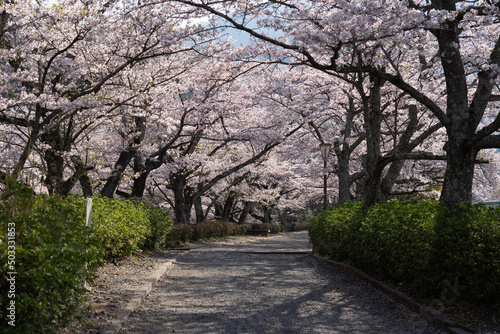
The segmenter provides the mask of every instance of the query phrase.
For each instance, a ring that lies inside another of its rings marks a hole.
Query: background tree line
[[[322,163],[318,147],[322,141],[334,144],[328,168],[331,197],[342,203],[363,198],[366,207],[399,196],[439,196],[445,206],[494,197],[498,182],[497,155],[488,148],[498,148],[497,68],[498,9],[496,3],[371,1],[369,6],[362,1],[183,1],[30,1],[2,2],[0,26],[0,67],[2,82],[0,89],[0,158],[1,178],[12,177],[31,186],[37,192],[148,198],[171,209],[178,224],[204,220],[209,217],[244,222],[250,217],[268,223],[275,214],[303,210],[321,196]],[[240,29],[253,36],[249,45],[237,46],[226,28]]]

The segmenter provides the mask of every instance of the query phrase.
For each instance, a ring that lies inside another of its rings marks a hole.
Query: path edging
[[[147,295],[151,292],[153,287],[163,275],[167,270],[176,260],[176,258],[170,259],[166,262],[159,265],[145,281],[145,282],[135,293],[131,299],[125,307],[121,309],[117,317],[110,322],[103,331],[104,334],[118,334],[122,327],[124,322],[127,320],[131,313],[139,307],[144,301]]]
[[[436,312],[412,300],[407,296],[401,292],[388,286],[380,281],[373,278],[355,267],[323,257],[311,252],[310,255],[319,262],[324,262],[350,275],[371,285],[406,307],[425,318],[427,321],[435,326],[452,334],[474,334],[476,331],[466,326],[451,320]]]

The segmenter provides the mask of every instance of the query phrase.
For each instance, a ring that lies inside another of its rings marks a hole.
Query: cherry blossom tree
[[[16,163],[12,167],[14,176],[19,175],[30,155],[37,149],[45,165],[45,183],[50,193],[66,194],[93,167],[85,164],[75,150],[75,142],[89,133],[95,123],[106,117],[120,106],[139,98],[137,89],[129,95],[118,87],[121,81],[132,78],[130,73],[137,64],[156,57],[164,57],[193,49],[198,45],[194,35],[200,32],[186,23],[169,8],[162,6],[142,8],[136,4],[117,1],[112,3],[96,1],[86,3],[69,0],[55,3],[50,1],[20,1],[3,4],[2,39],[3,43],[2,62],[2,76],[4,83],[1,96],[0,121],[14,130],[22,128],[20,136],[24,137],[25,145]],[[73,166],[73,173],[67,178],[66,171],[68,164]],[[188,37],[191,45],[184,43]]]
[[[288,58],[279,55],[274,58],[293,64],[303,64],[332,75],[343,73],[367,73],[374,89],[386,82],[407,94],[419,104],[427,108],[446,130],[446,169],[440,201],[449,207],[472,199],[472,184],[477,153],[482,149],[500,147],[496,133],[500,126],[500,119],[494,111],[497,98],[496,80],[500,58],[495,50],[500,46],[497,20],[499,8],[497,2],[483,1],[474,2],[462,1],[290,1],[211,1],[177,0],[182,3],[204,10],[223,19],[234,28],[242,30],[266,43],[270,43],[288,53]],[[403,62],[394,61],[406,54],[408,58]],[[376,100],[369,103],[372,110],[378,105]],[[281,33],[276,37],[270,34],[271,29]]]
[[[476,165],[475,177],[473,191],[473,200],[476,202],[497,200],[500,196],[500,176],[498,172],[500,165],[500,160],[498,152],[491,150],[484,150],[479,153],[479,159],[487,161],[487,163],[483,163]]]
[[[309,124],[312,133],[317,140],[313,146],[325,141],[333,143],[332,159],[333,173],[338,177],[338,201],[343,204],[353,198],[351,191],[354,184],[367,204],[385,201],[392,197],[392,190],[399,178],[405,158],[431,158],[435,159],[442,158],[423,150],[422,144],[427,141],[432,134],[436,140],[435,132],[442,127],[438,122],[432,122],[425,113],[423,108],[419,111],[408,98],[392,89],[377,87],[380,113],[370,112],[369,102],[373,89],[369,87],[367,78],[359,74],[343,76],[339,78],[302,67],[300,71],[296,71],[301,81],[286,78],[290,85],[302,93],[293,97],[288,90],[281,99],[282,104],[285,97],[303,103],[314,110],[309,119]]]
[[[265,113],[266,108],[255,104],[257,90],[262,89],[255,80],[252,88],[244,74],[256,65],[224,61],[218,53],[228,53],[227,43],[221,43],[220,36],[210,35],[210,28],[188,25],[181,12],[175,12],[171,6],[142,6],[138,4],[117,2],[111,3],[66,1],[55,4],[48,2],[18,4],[5,7],[10,23],[3,23],[4,40],[12,42],[7,48],[3,79],[14,83],[6,86],[1,119],[7,129],[17,131],[25,146],[17,163],[12,166],[16,174],[20,174],[27,160],[37,154],[43,164],[44,182],[50,193],[67,194],[79,180],[84,194],[89,195],[98,189],[102,195],[110,197],[117,193],[128,196],[142,196],[150,173],[164,166],[163,174],[173,192],[173,207],[179,221],[187,222],[192,205],[197,207],[203,194],[222,179],[262,158],[301,125],[280,127],[287,118]],[[191,174],[199,179],[193,188],[187,181]],[[216,168],[219,161],[233,162],[224,168]],[[125,178],[124,189],[132,184],[129,193],[118,188]],[[13,85],[18,89],[13,96],[7,94]],[[25,20],[27,25],[18,25],[19,20]]]
[[[321,195],[320,178],[322,163],[317,144],[324,141],[334,143],[329,165],[329,186],[343,203],[359,195],[369,205],[401,194],[418,192],[430,184],[442,183],[441,201],[446,205],[482,198],[497,184],[496,154],[482,149],[500,147],[497,86],[498,55],[494,51],[498,42],[497,5],[489,2],[443,1],[272,1],[214,1],[178,0],[173,2],[133,1],[20,1],[2,4],[0,11],[0,73],[3,84],[0,88],[0,182],[8,170],[17,178],[33,178],[32,184],[51,193],[64,194],[77,191],[87,195],[135,197],[159,196],[170,205],[178,223],[190,223],[193,211],[198,222],[211,216],[243,222],[252,217],[267,222],[281,210],[292,210]],[[251,34],[252,44],[236,48],[225,31],[227,25]],[[476,165],[477,160],[490,160],[489,164]]]
[[[181,147],[176,158],[170,155],[171,159],[159,173],[165,173],[165,187],[174,193],[172,205],[180,222],[187,222],[193,204],[199,217],[203,217],[201,206],[201,197],[220,181],[237,172],[244,173],[253,164],[258,162],[280,143],[302,127],[302,122],[297,122],[289,117],[288,111],[284,109],[272,111],[258,99],[266,81],[263,72],[243,71],[239,68],[233,69],[233,73],[227,68],[221,72],[219,67],[205,67],[211,71],[212,76],[199,76],[205,83],[199,82],[192,87],[197,87],[182,104],[182,110],[192,110],[192,117],[187,117],[185,123],[189,126],[185,135],[181,136],[177,147]],[[213,75],[217,75],[218,80],[214,80]],[[214,82],[219,87],[214,87]]]

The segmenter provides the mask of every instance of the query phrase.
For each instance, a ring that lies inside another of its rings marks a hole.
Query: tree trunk
[[[64,160],[62,154],[65,148],[60,132],[59,127],[48,130],[39,137],[49,148],[45,149],[43,156],[47,168],[45,174],[45,178],[44,182],[48,190],[49,195],[63,195],[64,169]]]
[[[365,208],[369,207],[376,203],[377,199],[377,195],[380,185],[383,168],[380,163],[381,123],[382,119],[381,100],[381,89],[384,81],[374,76],[370,76],[371,87],[369,97],[363,96],[364,122],[364,126],[366,134],[366,141],[367,151],[365,161],[365,178],[363,188],[364,196],[363,196]]]
[[[114,166],[114,169],[111,174],[108,178],[102,190],[101,191],[101,195],[105,197],[111,198],[114,196],[116,189],[117,189],[122,178],[123,173],[131,160],[136,153],[137,149],[134,145],[130,145],[127,150],[122,151],[119,157]]]
[[[143,197],[146,186],[146,182],[149,175],[151,171],[149,171],[146,169],[141,172],[140,173],[139,177],[135,178],[133,182],[131,197],[139,198]]]
[[[75,155],[70,158],[73,164],[74,171],[72,175],[65,181],[63,182],[62,195],[66,195],[70,193],[73,188],[76,184],[79,180],[85,197],[92,196],[92,189],[91,185],[90,180],[87,174],[90,170],[94,169],[94,166],[89,166],[84,163],[82,159],[78,156]]]
[[[235,202],[235,196],[234,192],[230,192],[227,196],[225,200],[223,206],[218,200],[215,204],[215,215],[214,213],[215,219],[217,219],[223,221],[229,221],[233,219],[231,218]]]
[[[353,98],[350,95],[349,100],[349,108],[347,111],[344,129],[341,133],[341,141],[335,141],[333,144],[333,148],[337,159],[336,174],[338,178],[339,185],[338,194],[338,203],[341,204],[349,202],[352,198],[351,193],[351,187],[356,178],[355,176],[351,176],[349,172],[350,170],[349,166],[351,154],[365,139],[365,134],[354,134],[358,136],[356,141],[350,144],[349,141],[352,135],[355,116],[359,113],[356,109]]]
[[[56,151],[52,149],[47,149],[45,152],[44,157],[47,167],[45,180],[45,184],[47,188],[50,195],[62,195],[63,189],[63,184],[64,160],[60,154]]]
[[[251,210],[249,212],[252,217],[262,222],[263,223],[270,223],[271,221],[271,216],[272,210],[269,206],[265,205],[260,206],[262,207],[263,215],[261,216],[257,214]]]
[[[238,221],[238,224],[245,224],[248,217],[248,215],[252,207],[252,202],[245,201],[243,209]]]
[[[458,204],[472,201],[472,187],[475,161],[477,153],[477,150],[464,150],[464,146],[451,141],[447,143],[445,148],[447,153],[447,163],[442,191],[441,193],[440,202],[447,208],[452,209],[454,204]]]
[[[122,151],[117,161],[111,174],[108,178],[105,185],[101,191],[101,195],[105,197],[112,198],[121,181],[124,172],[130,162],[136,155],[138,151],[140,143],[141,143],[145,135],[146,125],[146,121],[145,117],[135,117],[134,120],[135,124],[133,133],[135,133],[132,140],[128,144],[126,149]]]
[[[47,166],[44,182],[50,195],[68,195],[80,179],[85,196],[91,196],[92,190],[89,179],[86,173],[95,167],[86,165],[80,157],[76,155],[71,156],[71,160],[74,170],[72,175],[66,180],[64,180],[64,173],[67,166],[62,153],[69,151],[71,146],[71,136],[72,122],[70,122],[64,134],[61,133],[61,128],[57,127],[48,130],[39,137],[49,148],[44,151],[43,158]]]
[[[476,107],[469,109],[468,98],[467,78],[459,47],[460,43],[459,36],[453,22],[448,22],[449,29],[441,29],[433,31],[438,41],[442,67],[446,80],[447,106],[446,115],[450,117],[446,127],[448,138],[445,148],[447,155],[447,164],[440,201],[444,206],[452,209],[454,205],[472,200],[472,183],[474,171],[474,163],[477,152],[470,144],[476,130],[475,117],[473,111]],[[479,85],[475,95],[473,105],[477,102],[476,98],[483,95],[488,97],[491,92],[491,82],[480,89],[483,79],[479,74]],[[449,1],[437,2],[436,6],[441,6],[445,9],[455,9],[454,2]],[[482,109],[478,115],[483,113],[485,109]]]
[[[175,223],[180,224],[187,224],[190,222],[191,212],[194,203],[193,198],[193,189],[187,185],[186,176],[181,172],[177,172],[171,176],[170,181],[172,190],[174,194],[174,219]]]
[[[190,220],[192,205],[188,205],[187,203],[177,203],[176,201],[176,204],[174,208],[174,217],[175,215],[174,223],[177,224],[189,224]]]
[[[33,147],[38,139],[38,137],[40,130],[37,124],[32,130],[29,137],[28,141],[25,145],[24,149],[15,165],[14,164],[13,171],[11,177],[15,180],[17,180],[27,161],[32,151]]]
[[[270,207],[266,206],[264,208],[264,223],[271,223],[272,219],[271,220],[271,215],[272,211]]]
[[[214,205],[214,218],[217,220],[221,220],[222,218],[223,207],[219,202],[215,202]]]
[[[396,119],[394,123],[395,128],[393,129],[394,137],[394,148],[392,153],[396,156],[399,153],[408,153],[412,151],[416,143],[410,144],[410,142],[418,127],[418,111],[416,105],[410,105],[408,108],[408,123],[403,134],[398,139],[398,123]],[[377,202],[385,202],[390,199],[392,189],[399,176],[406,160],[397,160],[392,162],[386,174],[383,178],[377,196]],[[394,116],[397,117],[397,110]],[[429,132],[430,136],[433,132]]]
[[[230,192],[227,197],[222,211],[221,220],[224,221],[230,221],[233,210],[234,205],[235,201],[235,194],[234,192]]]
[[[84,198],[85,197],[89,197],[93,196],[93,190],[90,179],[87,174],[84,174],[80,176],[79,181],[82,188]]]
[[[337,158],[337,168],[336,172],[338,179],[339,184],[338,195],[338,203],[341,204],[349,202],[351,199],[351,195],[350,191],[351,185],[351,180],[349,172],[349,158],[350,156],[349,151],[344,150],[339,149],[335,149]],[[336,144],[333,145],[337,146]]]
[[[204,221],[205,217],[202,205],[202,201],[201,196],[196,196],[193,201],[194,205],[195,212],[196,218],[196,222],[199,223]]]
[[[364,208],[367,208],[377,203],[380,199],[378,196],[383,171],[383,167],[379,164],[373,161],[369,160],[366,164],[365,170],[366,170],[364,182],[363,187],[363,192]]]
[[[391,196],[391,192],[396,182],[400,175],[400,173],[405,162],[405,160],[399,160],[392,162],[386,174],[383,178],[379,188],[379,191],[377,195],[377,202],[381,203],[385,202],[389,200]]]
[[[134,158],[134,173],[139,173],[139,177],[135,178],[133,184],[131,197],[142,198],[146,187],[146,182],[149,176],[153,170],[160,168],[163,164],[165,153],[162,154],[156,158],[147,157],[145,163],[139,151]]]

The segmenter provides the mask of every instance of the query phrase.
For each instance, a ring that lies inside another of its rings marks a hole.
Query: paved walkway
[[[327,265],[318,263],[306,253],[311,250],[306,232],[299,232],[275,236],[238,239],[207,244],[193,249],[178,257],[176,262],[166,272],[141,307],[131,314],[119,333],[190,333],[204,334],[221,333],[271,333],[275,334],[314,333],[383,333],[420,334],[441,333],[421,318],[403,308],[373,288]]]

